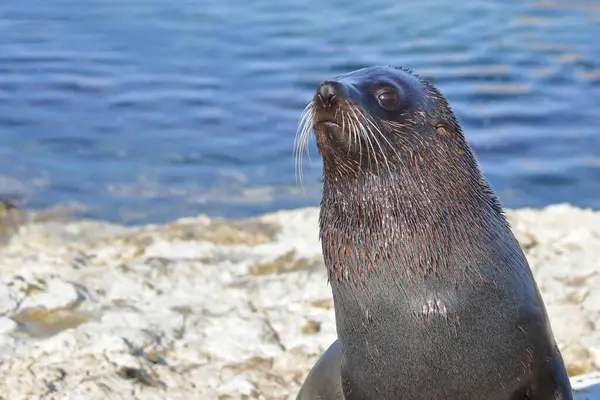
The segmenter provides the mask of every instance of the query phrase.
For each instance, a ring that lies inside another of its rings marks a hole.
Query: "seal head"
[[[352,169],[378,167],[389,158],[398,157],[398,151],[418,151],[428,139],[435,134],[435,128],[440,120],[440,116],[434,114],[435,103],[430,100],[427,90],[418,79],[402,70],[383,67],[373,67],[356,71],[321,83],[318,88],[312,103],[313,125],[317,140],[318,147],[325,162],[342,163]],[[423,126],[429,117],[431,129],[415,129]]]

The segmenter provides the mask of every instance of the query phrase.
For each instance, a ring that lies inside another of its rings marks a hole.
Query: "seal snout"
[[[315,116],[314,123],[323,127],[332,128],[339,128],[341,122],[338,120],[340,109],[343,105],[341,98],[343,97],[341,84],[339,82],[331,81],[324,81],[318,85],[313,101]]]
[[[337,102],[340,94],[340,90],[339,83],[331,81],[324,81],[318,86],[316,95],[319,99],[324,107],[328,108]]]

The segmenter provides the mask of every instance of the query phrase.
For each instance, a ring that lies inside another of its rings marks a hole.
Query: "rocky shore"
[[[2,227],[0,233],[5,239],[0,250],[0,400],[40,399],[293,399],[308,369],[336,336],[331,296],[321,256],[317,227],[318,208],[276,212],[245,220],[212,219],[202,215],[159,226],[127,227],[91,220],[64,221],[42,220],[15,223],[13,230]],[[564,205],[555,205],[542,210],[524,209],[507,211],[513,229],[526,253],[546,303],[552,324],[575,388],[587,387],[587,391],[578,391],[578,399],[599,399],[600,365],[600,213]]]

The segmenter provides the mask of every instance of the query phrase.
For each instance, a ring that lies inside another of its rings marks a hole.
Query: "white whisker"
[[[361,130],[359,131],[366,140],[367,142],[367,152],[368,156],[369,168],[371,168],[371,157],[374,160],[378,175],[380,174],[379,169],[379,160],[375,151],[371,136],[374,136],[370,130],[365,124],[364,118],[359,118],[357,113],[362,115],[360,111],[357,107],[353,106],[350,108],[354,115],[358,124],[360,124]]]
[[[294,155],[296,159],[296,166],[295,170],[296,180],[299,180],[303,189],[303,181],[302,160],[304,151],[308,149],[308,140],[310,132],[311,131],[314,117],[313,107],[311,101],[304,109],[301,116],[294,141]],[[310,161],[310,154],[308,154],[309,158]]]

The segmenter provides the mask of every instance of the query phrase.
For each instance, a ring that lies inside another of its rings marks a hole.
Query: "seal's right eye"
[[[394,110],[398,106],[399,102],[399,97],[396,91],[391,89],[387,89],[381,91],[377,93],[377,99],[380,106],[384,109],[390,111]]]

